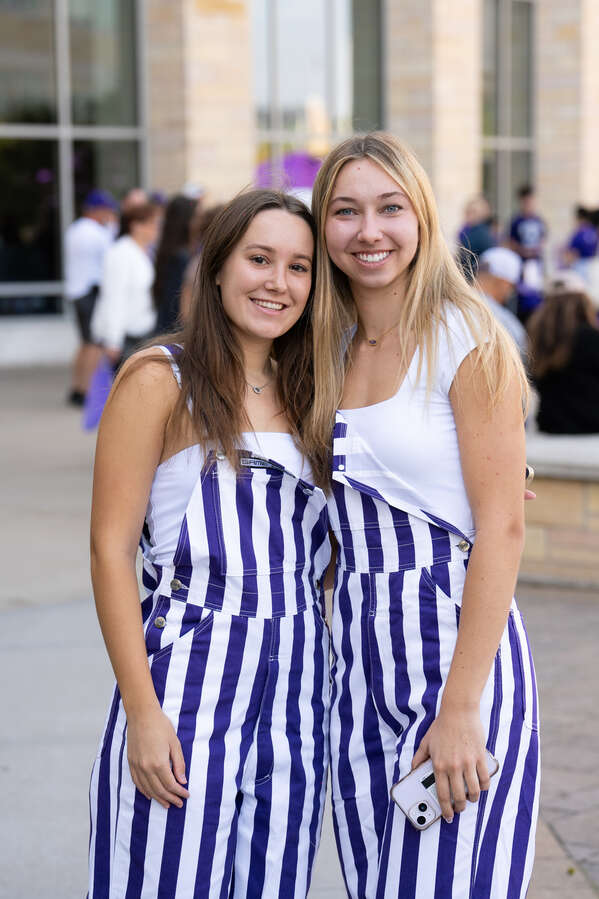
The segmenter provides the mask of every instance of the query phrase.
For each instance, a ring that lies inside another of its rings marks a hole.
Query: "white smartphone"
[[[436,790],[434,770],[432,760],[428,759],[405,776],[397,783],[393,785],[390,792],[392,798],[415,828],[419,830],[425,830],[438,820],[442,814]],[[499,763],[490,752],[486,750],[487,765],[489,776],[495,775],[499,769]]]

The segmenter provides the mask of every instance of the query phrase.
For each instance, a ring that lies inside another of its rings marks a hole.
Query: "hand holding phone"
[[[397,783],[393,785],[390,792],[392,798],[403,812],[414,827],[419,830],[425,830],[438,820],[442,814],[436,790],[434,768],[430,758],[405,776]],[[487,769],[491,778],[499,769],[499,763],[490,752],[486,750]]]

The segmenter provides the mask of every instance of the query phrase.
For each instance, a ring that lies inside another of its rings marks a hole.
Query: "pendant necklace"
[[[260,395],[267,386],[268,386],[269,382],[267,382],[261,386],[250,384],[250,383],[246,381],[246,383],[252,390],[255,394]]]
[[[382,339],[399,325],[399,321],[394,323],[391,327],[375,338],[365,338],[368,345],[373,347],[378,345]]]
[[[255,385],[246,380],[246,383],[256,395],[260,395],[264,390],[271,382],[270,379],[262,385]]]

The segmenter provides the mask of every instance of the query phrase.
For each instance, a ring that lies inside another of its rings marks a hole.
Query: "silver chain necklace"
[[[264,382],[266,383],[260,386],[252,384],[246,380],[247,387],[250,387],[255,394],[260,395],[263,391],[270,383],[270,381]]]

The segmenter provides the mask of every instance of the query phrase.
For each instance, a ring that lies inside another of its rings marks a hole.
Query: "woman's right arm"
[[[174,804],[180,807],[187,796],[184,760],[178,738],[170,721],[162,711],[153,686],[144,639],[135,561],[152,481],[163,451],[166,424],[177,397],[178,388],[167,365],[150,359],[155,350],[149,350],[147,362],[131,372],[131,361],[119,376],[104,410],[99,430],[95,461],[91,524],[91,567],[95,601],[100,625],[119,688],[127,719],[129,765],[135,786],[148,798],[154,798],[165,807]]]

